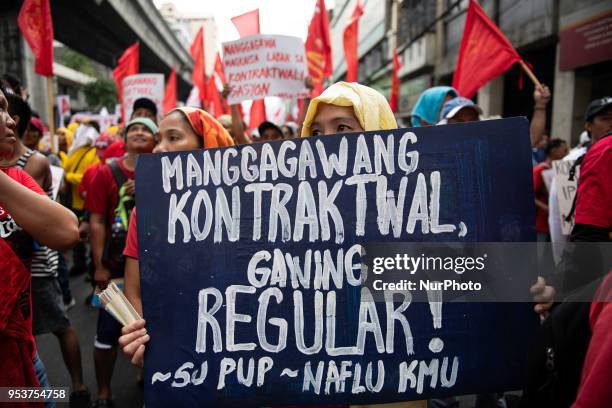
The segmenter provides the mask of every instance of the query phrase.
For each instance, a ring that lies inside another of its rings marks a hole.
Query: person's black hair
[[[544,149],[546,156],[548,156],[552,151],[552,150],[562,146],[563,145],[567,143],[565,140],[557,138],[553,139],[551,139],[546,145]]]
[[[88,124],[94,128],[99,134],[100,132],[100,126],[98,122],[94,120],[91,120]]]
[[[285,124],[281,126],[281,130],[283,130],[283,128],[288,129],[290,136],[288,137],[292,138],[295,137],[295,133],[292,127]],[[283,136],[284,138],[284,133]]]
[[[35,117],[40,119],[40,116],[38,112],[33,110],[32,111],[32,117]]]
[[[7,99],[8,103],[8,112],[11,117],[19,116],[19,122],[17,126],[17,137],[22,138],[29,125],[31,117],[31,109],[28,103],[25,101],[18,95],[8,90],[2,89]]]
[[[2,77],[2,81],[6,83],[14,93],[20,93],[22,87],[22,83],[20,79],[16,76],[12,74],[8,73],[5,73]],[[2,91],[5,93],[6,95],[6,91]]]
[[[157,107],[156,105],[151,99],[142,97],[144,98],[142,98],[136,99],[133,104],[133,111],[135,111],[141,108],[147,109],[148,110],[152,112],[154,116],[157,116]]]

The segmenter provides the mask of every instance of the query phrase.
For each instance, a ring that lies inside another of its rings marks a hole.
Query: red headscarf
[[[181,108],[174,109],[183,113],[189,122],[195,133],[199,136],[203,138],[203,146],[205,149],[232,146],[234,145],[233,139],[224,127],[211,115],[205,111],[200,109],[189,107],[181,107]]]

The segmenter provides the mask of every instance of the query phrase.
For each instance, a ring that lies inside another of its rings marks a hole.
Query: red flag
[[[266,121],[266,114],[265,99],[253,100],[250,111],[250,115],[249,124],[248,128],[253,129],[257,128],[262,122]]]
[[[392,79],[392,83],[390,99],[390,106],[393,113],[398,112],[398,104],[400,83],[399,78],[399,71],[401,66],[398,54],[397,49],[393,49],[393,62]]]
[[[216,58],[214,68],[214,70],[217,75],[221,81],[222,85],[226,83],[225,78],[224,69],[221,58],[219,52],[216,53]]]
[[[117,66],[112,73],[117,88],[117,92],[120,104],[122,104],[123,98],[123,94],[122,83],[124,78],[128,76],[138,74],[139,70],[139,42],[136,42],[125,50],[121,57],[119,58]],[[129,120],[129,118],[124,118],[124,120]]]
[[[49,0],[25,0],[18,15],[18,25],[22,34],[29,45],[35,57],[35,72],[44,76],[53,76],[53,27]]]
[[[203,101],[207,101],[207,89],[205,69],[204,48],[204,40],[203,27],[200,27],[194,39],[190,49],[191,55],[194,61],[194,65],[192,75],[192,83],[198,88],[200,100]]]
[[[177,68],[173,67],[170,73],[166,84],[163,101],[163,110],[164,114],[168,113],[168,112],[176,107],[177,97],[177,88],[176,69]]]
[[[308,34],[305,44],[309,75],[312,79],[313,89],[311,97],[315,97],[321,94],[323,90],[323,84],[326,77],[332,75],[332,55],[328,17],[324,0],[317,0],[312,18],[309,25]]]
[[[260,34],[259,17],[259,9],[255,9],[255,10],[230,18],[239,33],[240,37],[244,37],[252,35]]]
[[[239,33],[241,37],[258,34],[260,30],[259,23],[259,9],[254,10],[232,18],[232,21]],[[265,99],[253,100],[250,111],[249,127],[250,129],[257,128],[262,122],[266,120],[266,116]]]
[[[470,0],[459,53],[457,65],[453,80],[453,86],[459,94],[468,98],[473,97],[480,87],[507,70],[515,63],[522,60],[520,56],[509,41],[475,0]]]
[[[216,57],[214,69],[214,73],[216,74],[220,81],[222,86],[224,86],[226,82],[225,78],[224,69],[221,58],[219,52],[217,52]],[[226,99],[220,98],[220,94],[219,96],[221,102],[223,111],[222,113],[228,114],[232,113]]]
[[[347,71],[346,82],[357,82],[358,62],[358,23],[359,19],[363,13],[363,6],[360,0],[358,0],[352,15],[343,32],[343,42]]]
[[[215,117],[222,115],[224,113],[224,109],[222,101],[221,96],[215,82],[215,76],[210,76],[207,82],[208,87],[207,91],[209,98],[209,113]]]

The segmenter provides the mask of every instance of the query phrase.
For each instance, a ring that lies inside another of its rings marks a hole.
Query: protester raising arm
[[[309,92],[308,97],[304,98],[303,105],[298,118],[298,128],[295,135],[301,135],[303,123],[311,100],[312,91],[314,88],[311,77],[309,75],[305,80],[305,85]]]
[[[251,144],[252,140],[245,131],[244,128],[243,120],[237,105],[230,105],[232,120],[232,124],[230,132],[235,138],[237,145]]]
[[[238,145],[251,144],[252,142],[251,138],[245,133],[244,128],[243,119],[237,104],[233,104],[235,105],[230,105],[231,113],[231,125],[229,131]],[[231,88],[229,84],[225,84],[222,92],[222,96],[225,100],[229,94]]]
[[[540,142],[546,131],[546,110],[551,98],[551,94],[549,89],[545,84],[540,86],[536,86],[534,92],[534,110],[530,126],[531,145],[534,147]]]
[[[73,213],[47,197],[36,193],[16,182],[3,172],[0,172],[0,206],[10,213],[18,225],[19,225],[35,239],[44,245],[57,250],[66,250],[75,245],[79,240],[78,223]]]

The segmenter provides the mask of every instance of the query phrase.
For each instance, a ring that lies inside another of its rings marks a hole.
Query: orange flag
[[[398,54],[397,49],[393,49],[393,58],[392,83],[390,99],[390,106],[393,113],[398,112],[398,104],[400,83],[399,78],[399,71],[401,66]]]
[[[472,98],[479,88],[494,78],[508,70],[514,63],[522,61],[520,56],[509,41],[475,0],[470,0],[465,23],[458,59],[457,65],[453,79],[453,86],[463,97]]]
[[[173,67],[170,73],[166,84],[163,101],[163,111],[165,115],[167,113],[176,107],[177,97],[177,88],[176,69],[177,68]]]
[[[25,0],[20,10],[18,17],[18,25],[23,36],[30,47],[35,57],[35,72],[44,76],[53,76],[53,27],[49,0]]]
[[[314,98],[322,93],[325,78],[332,74],[332,54],[327,12],[324,0],[317,0],[312,18],[309,25],[308,34],[305,44],[309,76],[310,76],[314,87],[311,96]]]
[[[358,0],[352,15],[343,32],[343,43],[347,69],[346,82],[356,82],[358,75],[358,22],[363,13],[363,6],[360,0]]]
[[[138,74],[139,70],[139,42],[135,42],[134,44],[127,48],[118,61],[117,67],[113,70],[112,75],[116,84],[119,101],[122,106],[122,113],[124,112],[123,107],[123,95],[122,82],[125,77]],[[123,118],[127,121],[130,118]]]
[[[193,60],[194,60],[194,65],[192,73],[192,83],[198,88],[200,100],[203,102],[207,100],[207,89],[205,69],[204,48],[204,40],[203,27],[200,27],[196,35],[190,48],[190,52]]]

